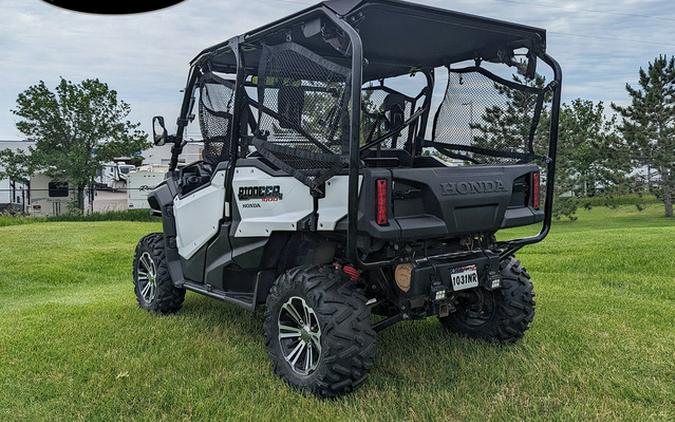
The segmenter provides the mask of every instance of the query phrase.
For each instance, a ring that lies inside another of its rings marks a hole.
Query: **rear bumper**
[[[512,208],[506,210],[501,226],[501,228],[506,228],[529,225],[542,222],[544,219],[544,210],[536,210],[530,207],[520,207],[518,208]]]
[[[413,297],[427,297],[432,290],[443,287],[449,292],[453,291],[451,280],[452,269],[472,265],[477,267],[479,282],[479,287],[484,287],[492,290],[494,280],[499,280],[499,254],[487,250],[470,252],[461,255],[453,254],[431,257],[417,260],[411,276],[411,288],[402,296]]]

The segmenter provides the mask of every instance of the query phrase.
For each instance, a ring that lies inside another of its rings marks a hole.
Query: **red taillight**
[[[532,205],[534,209],[538,210],[540,207],[540,173],[535,171],[532,175]]]
[[[388,209],[387,204],[388,200],[387,196],[388,192],[388,181],[385,179],[376,179],[376,223],[379,225],[388,225]]]

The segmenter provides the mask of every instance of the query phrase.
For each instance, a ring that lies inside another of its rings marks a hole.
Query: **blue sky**
[[[97,77],[109,83],[134,108],[130,119],[142,122],[145,130],[149,131],[151,115],[163,114],[169,123],[175,121],[190,59],[206,47],[289,14],[314,3],[308,0],[188,0],[181,4],[158,12],[126,16],[97,16],[64,11],[37,0],[3,0],[0,17],[0,139],[22,139],[10,110],[14,106],[17,94],[30,85],[42,80],[53,87],[60,76],[76,81],[90,77]],[[548,32],[548,51],[560,61],[564,72],[564,101],[579,97],[600,101],[623,103],[628,101],[624,86],[626,82],[636,83],[638,69],[659,54],[675,55],[675,2],[666,0],[529,1],[525,0],[420,0],[421,3],[545,28]]]

